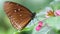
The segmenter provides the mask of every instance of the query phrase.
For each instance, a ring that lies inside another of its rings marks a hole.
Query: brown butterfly
[[[4,10],[10,20],[12,25],[17,29],[20,30],[24,28],[31,20],[33,15],[31,11],[25,7],[17,3],[8,1],[4,3]]]

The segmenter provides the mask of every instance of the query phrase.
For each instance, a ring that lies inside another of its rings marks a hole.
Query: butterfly
[[[30,22],[33,17],[33,14],[29,9],[22,5],[14,2],[6,1],[4,4],[4,10],[9,19],[11,23],[16,29],[21,30],[26,27],[26,25]]]

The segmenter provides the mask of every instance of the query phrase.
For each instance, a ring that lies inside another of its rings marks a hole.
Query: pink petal
[[[42,28],[38,26],[37,26],[36,29],[36,31],[38,31]]]
[[[40,20],[38,25],[43,26],[43,22],[41,21]]]
[[[38,31],[42,28],[43,24],[43,23],[44,22],[40,21],[39,20],[38,25],[36,28],[36,31]]]
[[[60,16],[60,10],[56,10],[55,14],[58,16]]]

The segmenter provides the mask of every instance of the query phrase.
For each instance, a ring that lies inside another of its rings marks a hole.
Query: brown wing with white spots
[[[4,5],[4,10],[6,13],[12,24],[16,29],[23,29],[29,22],[32,18],[32,13],[25,7],[21,5],[14,2],[5,2]]]

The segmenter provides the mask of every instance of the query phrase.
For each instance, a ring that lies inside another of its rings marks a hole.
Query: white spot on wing
[[[22,16],[21,14],[20,16]]]
[[[14,12],[17,12],[15,9]]]
[[[20,9],[17,10],[20,11]]]

